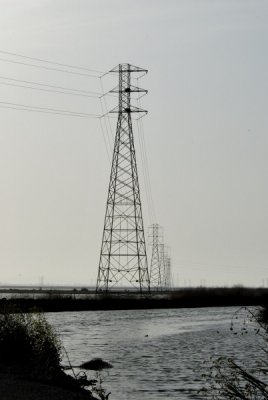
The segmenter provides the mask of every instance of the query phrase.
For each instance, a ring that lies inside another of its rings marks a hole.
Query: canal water
[[[236,318],[237,306],[226,308],[210,308],[151,310],[101,311],[48,313],[47,317],[60,335],[72,365],[78,365],[96,357],[100,357],[110,362],[114,367],[103,373],[103,385],[111,394],[108,400],[140,400],[177,399],[182,400],[203,398],[199,391],[206,383],[203,374],[207,372],[207,367],[210,359],[222,356],[230,356],[242,364],[249,365],[257,361],[260,354],[261,337],[255,333],[253,327],[247,330],[247,334],[242,335],[246,313],[241,310]],[[67,366],[67,360],[63,353],[63,364]],[[234,329],[230,330],[232,319],[234,323]],[[94,372],[89,372],[89,377],[94,377]]]

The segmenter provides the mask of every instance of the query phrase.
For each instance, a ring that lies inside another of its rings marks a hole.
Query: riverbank
[[[79,376],[73,376],[66,374],[61,365],[62,349],[62,345],[59,337],[54,328],[49,324],[44,316],[38,313],[25,314],[9,312],[0,313],[0,399],[3,400],[62,400],[66,399],[71,400],[94,400],[92,393],[84,389],[85,386],[90,386],[91,382],[86,379],[81,380]]]
[[[0,309],[10,307],[14,310],[17,309],[22,312],[28,312],[32,310],[39,310],[45,312],[78,311],[115,310],[142,309],[186,308],[207,307],[250,306],[256,306],[268,304],[268,289],[264,288],[246,288],[242,287],[226,288],[188,288],[175,290],[168,292],[152,292],[151,295],[146,294],[140,295],[129,292],[119,292],[110,294],[96,295],[92,293],[77,290],[66,292],[55,291],[51,290],[47,292],[39,290],[2,292],[0,294]]]
[[[0,372],[0,399],[3,400],[49,400],[47,399],[54,400],[96,400],[91,396],[89,392],[84,391],[80,390],[82,389],[70,390],[70,388],[65,388],[53,385],[35,381],[28,379],[24,376],[16,375],[18,374],[6,373]]]

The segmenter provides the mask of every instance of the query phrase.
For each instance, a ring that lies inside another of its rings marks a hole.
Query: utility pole
[[[150,292],[150,285],[148,269],[140,193],[131,117],[132,113],[146,114],[146,111],[131,105],[131,93],[148,93],[143,89],[131,85],[131,74],[146,74],[147,70],[128,64],[121,64],[109,72],[119,74],[119,85],[110,92],[119,94],[119,106],[109,112],[118,114],[117,126],[114,147],[104,225],[98,273],[96,289],[97,293],[106,293],[117,288],[126,288],[130,286],[140,293]]]

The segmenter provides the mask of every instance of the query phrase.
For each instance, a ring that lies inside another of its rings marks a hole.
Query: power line
[[[135,122],[137,123],[139,143],[140,147],[142,166],[142,170],[144,181],[147,204],[149,217],[151,224],[156,221],[156,217],[155,208],[152,192],[150,176],[149,170],[148,159],[147,155],[145,139],[144,130],[142,119],[139,119]],[[137,99],[137,103],[140,108],[141,104],[140,99]]]
[[[46,111],[30,109],[31,108],[24,108],[8,106],[4,106],[0,105],[0,108],[16,110],[31,112],[35,112],[49,114],[53,114],[65,116],[76,117],[86,118],[90,118],[90,117],[78,114],[71,114],[67,112],[68,113],[60,112]],[[93,116],[92,118],[94,118]]]
[[[108,150],[110,155],[109,159],[109,161],[112,156],[113,152],[113,148],[111,142],[111,138],[108,129],[107,124],[106,117],[104,116],[104,127],[105,129],[103,131],[106,136],[106,140],[108,144]],[[104,110],[102,102],[102,100],[100,97],[100,101],[102,116],[104,115],[105,115]],[[103,118],[100,118],[100,122],[101,120]]]
[[[34,81],[32,81],[17,79],[5,76],[0,76],[0,79],[11,80],[9,81],[19,82],[23,83],[36,85],[46,87],[65,90],[88,94],[96,95],[96,97],[100,97],[101,95],[101,93],[97,92],[81,90],[81,89],[72,88],[59,86],[46,84]]]
[[[101,130],[104,140],[106,151],[108,162],[110,166],[111,162],[111,158],[108,146],[107,145],[107,140],[105,134],[105,132],[103,128],[101,118],[99,118],[99,119]]]
[[[107,137],[107,141],[110,149],[110,153],[113,154],[113,147],[112,142],[113,132],[111,126],[111,124],[109,118],[108,119],[108,125],[107,122],[106,115],[108,112],[107,102],[106,101],[105,96],[102,95],[100,98],[100,102],[102,113],[104,116],[104,124]],[[104,90],[103,85],[101,77],[99,81],[100,82],[100,86],[102,94],[104,94]],[[102,99],[104,103],[104,107],[102,101]]]
[[[66,73],[74,75],[84,76],[93,78],[97,78],[100,76],[96,75],[95,75],[70,71],[63,69],[59,69],[50,67],[42,66],[37,65],[13,60],[0,58],[0,61],[18,64],[32,67],[42,69],[60,72]]]
[[[148,186],[147,177],[145,173],[145,163],[144,158],[143,149],[141,141],[141,130],[139,122],[139,120],[137,120],[136,123],[137,124],[138,136],[140,151],[141,158],[142,164],[142,172],[145,189],[145,193],[147,206],[149,219],[151,225],[153,223],[152,210],[150,206],[150,201],[149,190]]]
[[[145,139],[143,123],[142,119],[137,122],[140,123],[141,129],[141,141],[143,150],[144,158],[144,163],[145,175],[147,179],[148,189],[149,193],[149,197],[151,213],[152,216],[154,221],[156,221],[156,218],[155,207],[152,192],[150,176],[149,169],[148,157],[147,155]]]
[[[150,176],[148,162],[145,139],[143,123],[142,118],[138,118],[136,122],[138,131],[138,136],[140,148],[141,157],[142,165],[142,171],[144,182],[146,198],[147,202],[148,212],[149,219],[151,224],[156,221],[156,216],[154,202],[152,192]],[[136,99],[137,103],[137,107],[141,108],[141,100],[140,102],[141,96]],[[139,81],[143,75],[137,78],[136,77],[137,82],[137,86],[139,86]]]
[[[52,65],[55,65],[67,67],[77,69],[83,70],[100,74],[104,73],[103,72],[103,71],[96,70],[87,68],[88,67],[84,67],[68,64],[67,64],[56,62],[49,61],[45,59],[38,58],[27,56],[17,53],[0,50],[0,53],[14,56],[36,61],[48,63]]]
[[[78,93],[74,93],[61,90],[57,90],[40,88],[29,86],[22,85],[11,83],[4,82],[0,82],[1,85],[11,86],[16,87],[34,90],[46,92],[51,93],[65,94],[68,95],[84,97],[91,98],[98,98],[99,96],[94,95],[90,95]]]
[[[0,100],[0,107],[3,108],[8,108],[17,110],[28,111],[46,113],[62,115],[79,117],[88,118],[99,118],[100,116],[96,114],[91,114],[79,112],[75,112],[67,110],[58,109],[45,107],[40,107],[15,103],[7,102],[1,102]]]

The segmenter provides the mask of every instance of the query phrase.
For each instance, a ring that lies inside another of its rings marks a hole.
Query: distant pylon
[[[110,92],[119,94],[119,106],[110,112],[118,113],[118,117],[111,171],[103,233],[96,289],[96,293],[107,292],[112,289],[131,286],[141,293],[150,291],[150,286],[145,241],[143,220],[135,152],[131,117],[131,113],[146,113],[146,111],[131,105],[131,92],[148,92],[131,84],[131,73],[147,73],[147,70],[127,64],[121,64],[109,72],[115,72],[119,74],[119,86]]]
[[[171,262],[170,251],[168,247],[166,246],[165,245],[164,258],[164,266],[165,264],[164,271],[164,280],[163,285],[165,290],[167,290],[171,289],[172,285],[172,281],[171,266]]]
[[[152,224],[149,228],[149,243],[152,250],[151,255],[150,274],[150,278],[151,288],[155,290],[161,290],[163,285],[164,261],[163,235],[163,229],[160,225],[156,224]]]
[[[164,244],[164,238],[163,229],[160,225],[156,224],[152,224],[149,228],[149,244],[152,250],[151,252],[150,275],[150,279],[151,289],[157,291],[168,290],[172,287],[171,264],[170,251],[168,247]]]

